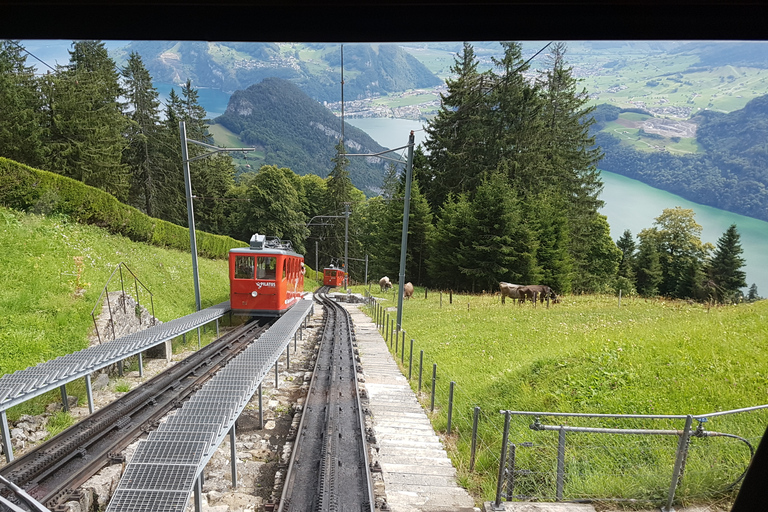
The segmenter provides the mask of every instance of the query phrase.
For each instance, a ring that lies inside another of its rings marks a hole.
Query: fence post
[[[412,338],[410,341],[409,362],[409,367],[408,378],[409,382],[410,382],[412,375],[413,352],[413,347],[414,341]]]
[[[564,475],[565,455],[565,450],[566,432],[562,425],[559,430],[558,443],[557,475],[557,484],[556,499],[558,502],[563,500]]]
[[[402,341],[401,360],[401,365],[404,365],[404,356],[405,348],[406,332],[404,331],[402,331],[403,336],[402,337]]]
[[[693,419],[691,415],[687,415],[684,430],[680,436],[676,455],[676,459],[666,505],[662,508],[662,512],[674,512],[672,505],[674,499],[675,491],[683,472],[690,438],[690,431]]]
[[[455,382],[451,380],[450,385],[449,396],[448,417],[447,430],[447,434],[451,435],[452,417],[453,404],[454,390]]]
[[[436,370],[437,364],[433,363],[432,383],[431,396],[431,400],[430,411],[433,412],[434,410],[435,394],[436,374]]]
[[[509,454],[507,462],[507,485],[506,492],[505,496],[507,501],[514,501],[515,472],[516,456],[516,445],[513,443],[509,443]]]
[[[421,348],[420,353],[419,371],[418,384],[418,392],[421,393],[422,387],[422,380],[423,360],[424,350],[422,349]]]
[[[472,433],[471,444],[471,452],[469,470],[472,473],[474,468],[476,455],[477,437],[478,424],[480,408],[479,406],[474,406],[473,421]]]
[[[505,415],[505,423],[503,433],[502,445],[498,476],[495,502],[492,506],[493,510],[500,511],[505,509],[501,505],[501,498],[503,483],[505,479],[506,459],[507,446],[508,440],[511,414],[510,411],[502,411]]]

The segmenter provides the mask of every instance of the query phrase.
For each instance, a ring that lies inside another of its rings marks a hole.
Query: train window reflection
[[[237,279],[253,279],[254,275],[254,258],[250,256],[236,256],[235,261],[235,272],[234,277]]]
[[[261,279],[274,280],[276,277],[276,257],[265,257],[259,256],[257,259],[257,273],[256,278]]]

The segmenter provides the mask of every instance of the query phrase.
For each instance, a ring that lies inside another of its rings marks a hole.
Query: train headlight
[[[258,294],[257,291],[253,290],[255,291],[251,291],[253,292],[251,293],[252,297],[257,297]]]

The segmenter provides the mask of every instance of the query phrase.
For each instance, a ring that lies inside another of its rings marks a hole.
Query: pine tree
[[[424,192],[433,210],[437,211],[450,193],[459,194],[466,191],[473,191],[480,182],[484,170],[482,153],[491,149],[483,146],[487,137],[487,109],[485,92],[490,86],[489,75],[477,73],[478,62],[471,44],[465,42],[462,52],[458,54],[451,69],[453,78],[446,79],[447,94],[441,94],[441,105],[437,115],[427,123],[425,130],[428,135],[425,145],[428,152],[428,167],[421,170],[430,174],[420,181]]]
[[[472,206],[464,194],[457,197],[449,195],[440,211],[439,216],[430,245],[430,257],[426,264],[431,284],[442,289],[461,290],[468,289],[465,271],[476,266],[477,262],[472,261],[471,249],[476,228],[476,223],[473,215]]]
[[[569,251],[569,231],[567,211],[559,197],[544,194],[540,194],[524,202],[522,208],[528,215],[538,243],[536,251],[537,262],[541,269],[541,283],[550,286],[559,294],[571,292],[573,276],[573,259]]]
[[[151,77],[138,53],[132,51],[126,67],[121,73],[125,82],[126,97],[129,110],[127,114],[130,124],[128,128],[128,146],[124,155],[124,161],[129,167],[133,176],[129,203],[143,209],[150,216],[155,216],[157,203],[161,199],[158,189],[164,180],[166,172],[171,170],[161,145],[160,132],[160,105],[157,92],[152,83]]]
[[[196,197],[194,207],[196,229],[221,234],[226,229],[228,209],[227,202],[222,200],[234,183],[234,165],[231,157],[225,153],[220,153],[190,163],[190,174],[193,197]],[[209,144],[213,144],[213,139],[208,130],[205,110],[199,103],[199,95],[189,80],[181,87],[181,95],[177,115],[179,119],[184,121],[188,139]],[[196,144],[188,144],[188,154],[191,158],[211,151]]]
[[[648,297],[656,296],[658,293],[658,287],[662,280],[662,271],[656,244],[652,241],[647,239],[645,240],[641,239],[635,265],[636,285],[637,291],[642,295]]]
[[[634,269],[635,265],[635,242],[630,230],[626,229],[620,238],[616,243],[617,247],[621,250],[622,254],[617,275],[626,278],[631,281],[634,281],[635,277]]]
[[[26,65],[25,49],[17,41],[0,39],[0,156],[8,158],[32,166],[40,166],[42,159],[42,139],[43,135],[41,114],[43,102],[38,82],[34,76],[34,67]]]
[[[740,289],[747,286],[746,279],[746,273],[742,270],[746,261],[740,256],[743,252],[740,242],[740,237],[735,224],[732,224],[720,238],[717,243],[717,247],[711,260],[709,266],[710,277],[717,288],[717,297],[719,301],[724,302],[730,300],[735,296],[740,293]]]
[[[535,283],[539,281],[540,273],[536,258],[537,243],[533,232],[523,220],[522,208],[503,174],[496,173],[485,180],[477,190],[471,206],[475,227],[467,254],[467,263],[460,271],[472,279],[472,285],[485,290],[497,290],[499,281],[509,281],[519,283]]]
[[[748,294],[748,299],[750,302],[755,301],[760,299],[756,283],[754,283],[750,286]]]
[[[182,100],[172,88],[164,110],[164,118],[161,122],[162,126],[158,134],[158,141],[165,169],[163,180],[156,183],[155,194],[157,200],[153,211],[157,217],[182,226],[187,226],[188,219],[179,126],[180,121],[184,119],[183,115]],[[194,147],[189,147],[190,151],[197,151]]]
[[[47,143],[46,168],[104,190],[123,200],[127,199],[130,183],[128,167],[122,163],[122,155],[126,145],[126,121],[120,101],[123,91],[119,84],[118,74],[114,61],[109,57],[103,41],[75,41],[70,52],[70,64],[57,72],[51,81],[52,87],[49,91],[48,106],[50,110],[50,134]]]

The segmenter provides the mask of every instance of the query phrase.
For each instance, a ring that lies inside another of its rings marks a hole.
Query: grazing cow
[[[409,300],[412,296],[414,291],[414,288],[411,282],[409,282],[404,285],[404,297]]]
[[[557,297],[553,290],[549,286],[543,285],[530,285],[519,288],[520,297],[520,301],[531,300],[535,304],[538,299],[542,304],[546,298],[552,299],[554,303],[558,302]]]
[[[508,297],[512,299],[513,303],[515,299],[520,299],[519,289],[523,286],[521,285],[513,284],[505,282],[500,282],[499,286],[501,294],[502,304],[505,304],[505,299]]]
[[[385,276],[380,279],[379,283],[380,287],[380,291],[383,292],[387,291],[392,288],[392,284],[390,280],[387,276]]]

